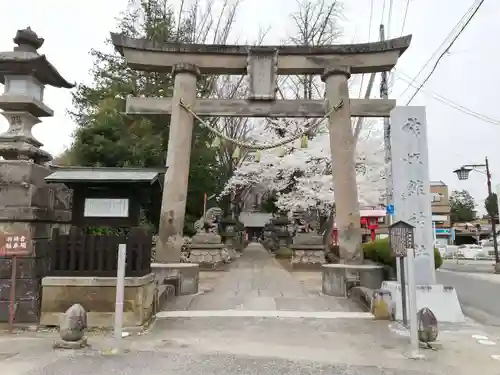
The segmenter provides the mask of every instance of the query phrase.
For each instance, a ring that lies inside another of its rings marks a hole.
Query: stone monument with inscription
[[[40,148],[43,144],[35,139],[31,131],[34,125],[40,122],[40,118],[53,116],[53,111],[43,103],[45,85],[63,88],[73,88],[72,84],[65,80],[43,54],[36,52],[45,41],[29,28],[17,31],[14,40],[15,46],[13,51],[0,52],[0,81],[4,86],[4,92],[0,96],[1,115],[7,119],[9,127],[0,137],[0,155],[5,160],[0,160],[0,240],[5,256],[0,256],[0,322],[8,322],[9,310],[9,293],[11,285],[12,259],[8,254],[14,254],[7,247],[6,238],[28,238],[27,251],[17,258],[15,315],[14,322],[38,322],[39,316],[41,272],[44,268],[39,241],[50,238],[52,228],[61,226],[65,227],[71,218],[69,209],[71,197],[70,191],[63,185],[47,185],[44,180],[51,170],[44,164],[53,159],[50,154]]]
[[[414,263],[417,288],[417,310],[426,307],[430,308],[440,321],[457,322],[463,321],[464,317],[454,288],[436,284],[432,227],[431,201],[429,175],[429,164],[427,138],[427,125],[425,107],[396,107],[391,113],[391,151],[393,183],[394,221],[401,221],[411,224],[414,228],[414,236],[415,258]],[[396,282],[384,282],[382,289],[389,289],[396,304],[396,317],[401,320],[402,314],[400,281]],[[406,261],[405,268],[409,267]]]

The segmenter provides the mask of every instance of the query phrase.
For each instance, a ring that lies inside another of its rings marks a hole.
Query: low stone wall
[[[88,328],[94,327],[109,328],[113,327],[115,306],[116,288],[116,278],[106,277],[43,277],[42,282],[42,298],[40,324],[48,326],[58,326],[60,317],[72,304],[81,304],[88,313]],[[154,273],[141,277],[129,277],[125,278],[123,327],[139,327],[148,322],[153,316],[156,303],[157,291]]]
[[[198,264],[201,270],[220,270],[224,269],[224,265],[231,262],[233,260],[228,250],[224,246],[223,244],[216,245],[210,244],[194,244],[190,249],[190,253],[189,262]]]
[[[291,262],[293,269],[309,269],[320,270],[322,265],[325,264],[325,255],[323,247],[320,245],[291,245],[292,253],[293,251]]]
[[[324,263],[325,265],[325,255],[323,242],[323,238],[314,232],[307,233],[300,233],[295,236],[290,247],[293,251],[292,262],[292,268],[312,269],[319,270]]]
[[[198,293],[199,279],[199,265],[194,263],[152,263],[151,267],[158,285],[165,285],[169,279],[178,279],[178,290],[175,290],[175,295],[186,295]]]

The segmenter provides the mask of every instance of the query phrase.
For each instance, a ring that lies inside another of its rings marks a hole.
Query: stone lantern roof
[[[0,52],[0,83],[5,84],[5,75],[30,75],[35,77],[41,84],[64,88],[73,88],[75,85],[65,80],[53,65],[47,59],[45,55],[41,55],[36,51],[44,44],[44,39],[39,37],[30,27],[22,30],[18,30],[13,40],[16,45],[13,51],[4,52]]]

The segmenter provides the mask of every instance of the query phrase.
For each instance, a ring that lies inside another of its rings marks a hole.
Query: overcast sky
[[[500,104],[497,86],[500,82],[498,45],[500,4],[498,0],[487,1],[411,105],[426,105],[427,113],[431,180],[443,180],[452,189],[468,189],[477,200],[480,211],[484,211],[482,206],[486,191],[485,177],[478,173],[471,174],[470,180],[458,182],[452,171],[463,164],[483,163],[485,156],[489,156],[493,177],[493,185],[500,184]],[[0,1],[0,12],[3,16],[0,28],[0,51],[12,50],[15,30],[29,26],[46,40],[41,50],[65,77],[72,82],[88,82],[92,61],[88,51],[92,48],[104,48],[104,41],[111,31],[115,30],[115,19],[126,6],[128,0],[91,0],[85,1],[35,0]],[[400,60],[396,70],[411,77],[416,75],[472,4],[473,0],[411,0],[403,34],[413,34],[412,45]],[[285,39],[290,27],[290,22],[285,15],[293,10],[295,2],[291,0],[243,0],[234,31],[234,37],[249,40],[256,39],[259,29],[272,26],[265,43],[276,44]],[[34,135],[45,144],[45,149],[55,155],[71,144],[71,135],[75,126],[65,112],[71,105],[71,95],[69,90],[47,88],[44,102],[55,111],[55,116],[34,127]],[[385,23],[388,22],[388,6],[391,0],[374,0],[374,13],[371,30],[369,26],[371,0],[345,0],[343,41],[358,41],[377,40],[383,5],[386,1]],[[393,11],[389,31],[391,37],[400,37],[406,0],[393,0]],[[491,124],[453,108],[436,99],[436,94],[471,110],[499,121],[495,124]],[[404,105],[415,89],[411,88],[401,97],[408,84],[396,78],[390,97],[398,100],[398,105]],[[2,117],[0,121],[0,130],[4,131],[8,125]],[[422,82],[424,74],[416,82]],[[432,64],[423,73],[429,72]]]

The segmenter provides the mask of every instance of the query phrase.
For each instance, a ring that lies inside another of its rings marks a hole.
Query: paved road
[[[486,273],[494,273],[494,262],[486,260],[487,261],[481,260],[459,260],[458,262],[455,260],[444,260],[443,264],[441,267],[441,269],[453,271],[458,272],[463,272]]]
[[[468,315],[484,324],[491,325],[500,326],[500,275],[479,273],[474,275],[463,271],[459,272],[447,271],[438,271],[436,275],[438,283],[455,287],[459,296],[459,300],[463,307],[464,312]]]
[[[350,366],[339,364],[329,364],[307,361],[296,361],[239,355],[211,354],[213,355],[145,352],[138,352],[116,357],[105,357],[97,355],[88,355],[62,359],[48,366],[42,370],[29,373],[29,375],[82,375],[95,374],[118,375],[154,375],[159,374],[166,375],[170,374],[187,375],[232,375],[241,373],[247,375],[314,375],[318,374],[331,375],[421,375],[432,374],[429,372],[415,371],[403,369],[399,370],[382,369],[376,366]]]

